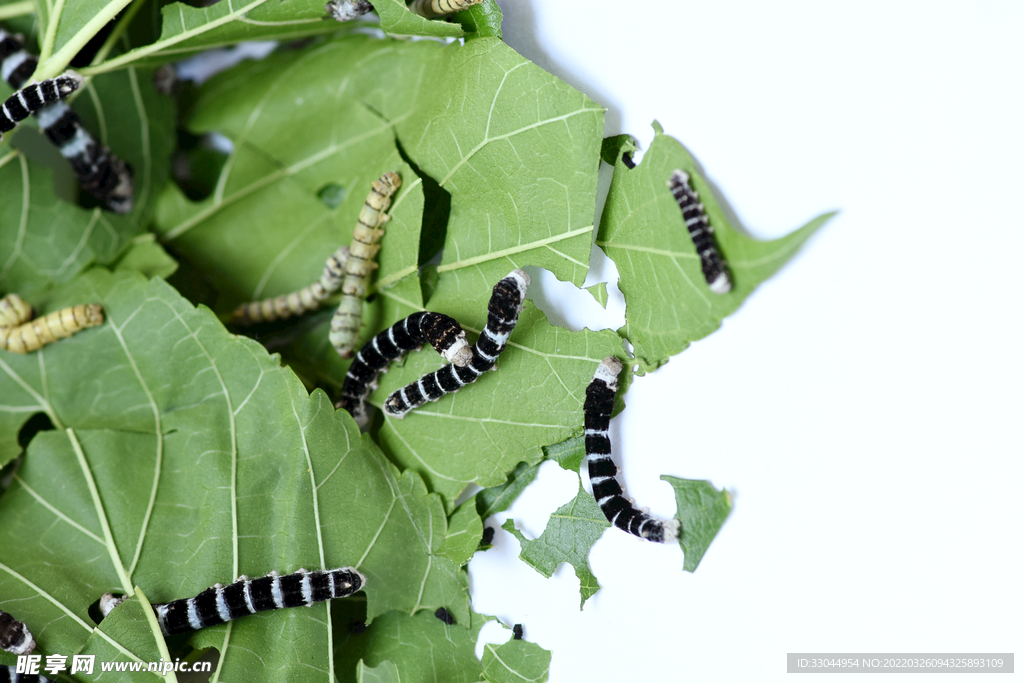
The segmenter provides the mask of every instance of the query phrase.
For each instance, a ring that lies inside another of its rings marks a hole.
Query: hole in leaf
[[[24,450],[38,432],[56,429],[49,417],[45,413],[39,412],[33,415],[24,424],[19,431],[18,436],[18,443],[20,448]]]
[[[420,245],[418,261],[419,265],[426,264],[441,252],[445,242],[448,222],[451,210],[451,194],[442,188],[436,180],[423,172],[420,168],[407,154],[400,140],[396,139],[396,145],[400,156],[413,170],[423,183],[424,201],[424,209],[420,237]]]
[[[346,189],[342,186],[335,183],[329,183],[321,188],[317,193],[320,200],[330,209],[336,209],[344,199],[346,195]]]
[[[221,147],[217,139],[210,135],[196,136],[183,129],[178,129],[178,149],[172,158],[172,173],[175,181],[186,196],[192,201],[201,201],[212,193],[228,156]]]

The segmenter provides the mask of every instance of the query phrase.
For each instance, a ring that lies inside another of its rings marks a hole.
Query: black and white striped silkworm
[[[524,633],[523,625],[518,623],[513,626],[513,640],[522,640]]]
[[[339,22],[349,21],[367,13],[373,10],[372,4],[366,0],[332,0],[326,4],[325,8],[328,14]]]
[[[0,666],[0,683],[53,683],[51,678],[38,674],[17,673],[17,666]]]
[[[41,129],[69,162],[82,188],[111,210],[118,213],[130,213],[134,201],[131,168],[121,159],[113,155],[107,147],[98,143],[82,125],[74,111],[61,101],[43,107],[35,113]],[[0,74],[9,85],[17,90],[25,86],[38,66],[38,59],[26,51],[20,38],[0,28]]]
[[[274,572],[253,580],[242,575],[237,581],[226,586],[219,584],[205,590],[196,597],[152,605],[160,627],[165,636],[195,631],[260,612],[284,608],[307,606],[332,599],[347,597],[361,590],[366,584],[366,578],[354,568],[344,567],[339,569],[308,571],[303,568],[292,574],[281,576]],[[107,593],[100,599],[100,610],[104,617],[125,598]]]
[[[293,317],[318,309],[322,302],[341,287],[345,265],[349,256],[349,247],[342,246],[328,257],[319,280],[301,290],[280,296],[240,305],[233,312],[232,322],[238,325],[250,325]]]
[[[332,318],[329,339],[342,359],[351,357],[358,339],[362,316],[362,305],[366,295],[370,273],[379,266],[373,260],[380,248],[379,241],[384,232],[382,225],[391,217],[385,213],[390,206],[392,196],[401,185],[401,178],[396,172],[387,172],[372,183],[372,188],[360,212],[350,248],[350,253],[345,269],[346,274],[342,286],[342,297],[337,310]]]
[[[516,269],[496,284],[488,304],[488,317],[486,326],[472,349],[472,358],[466,366],[449,365],[426,375],[389,396],[384,405],[385,410],[391,417],[402,418],[410,411],[429,401],[435,401],[447,394],[455,392],[479,378],[484,372],[493,368],[518,320],[530,281],[529,275],[522,270]]]
[[[416,0],[408,7],[411,11],[421,16],[428,18],[433,18],[450,14],[467,9],[472,6],[481,3],[483,0]]]
[[[700,203],[698,193],[690,186],[688,173],[677,169],[672,174],[667,184],[679,206],[700,260],[704,277],[711,291],[717,294],[725,294],[731,290],[732,284],[729,273],[716,245],[712,227],[705,212],[704,205]]]
[[[615,479],[618,469],[611,457],[611,444],[608,431],[616,393],[618,388],[617,379],[623,367],[621,361],[611,355],[601,361],[586,392],[584,407],[585,435],[585,446],[589,472],[595,500],[611,524],[636,536],[656,542],[669,542],[679,538],[680,521],[676,519],[666,521],[660,520],[637,508],[632,501],[623,495],[623,490]]]
[[[104,319],[101,306],[93,304],[69,307],[49,314],[31,321],[31,307],[14,293],[0,300],[0,349],[22,354],[37,350],[43,346],[73,335],[83,329],[100,325]]]
[[[361,348],[348,370],[341,392],[342,397],[337,406],[349,411],[360,426],[365,426],[368,420],[365,408],[365,399],[375,387],[378,374],[386,369],[388,365],[408,352],[419,348],[425,343],[429,343],[437,352],[454,365],[466,365],[473,359],[472,351],[465,339],[465,333],[457,321],[447,315],[431,312],[417,312],[398,322],[378,334]]]
[[[25,655],[35,649],[36,644],[31,633],[25,624],[15,619],[9,614],[0,609],[0,649],[18,655]]]
[[[55,103],[66,97],[79,88],[84,80],[77,73],[69,70],[58,77],[27,85],[10,96],[0,107],[0,140],[4,139],[3,134],[14,129],[18,123],[49,104]]]
[[[443,607],[440,607],[435,611],[434,616],[448,625],[455,625],[455,619],[447,609]]]

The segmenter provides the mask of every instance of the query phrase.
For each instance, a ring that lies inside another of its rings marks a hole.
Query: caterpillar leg
[[[472,350],[472,358],[466,366],[450,365],[428,374],[389,396],[384,406],[386,412],[393,417],[402,418],[409,412],[429,401],[436,401],[448,393],[452,393],[473,382],[486,371],[493,368],[518,320],[530,281],[529,275],[517,268],[495,285],[488,306],[488,322]]]
[[[14,353],[29,353],[59,339],[69,337],[83,329],[100,325],[104,319],[100,305],[79,305],[61,310],[14,327],[0,327],[0,347]]]
[[[457,321],[446,315],[430,312],[418,312],[402,320],[377,335],[362,347],[348,370],[342,389],[342,398],[336,407],[348,410],[362,428],[368,421],[364,401],[371,391],[376,388],[378,376],[391,362],[428,342],[441,355],[455,366],[466,366],[473,358],[472,351],[465,339],[465,333]]]
[[[702,271],[711,292],[718,294],[728,293],[732,287],[731,278],[713,237],[713,229],[705,212],[704,205],[700,203],[698,193],[690,187],[689,174],[677,169],[672,174],[667,184],[679,206],[690,235],[701,261]]]
[[[587,390],[584,404],[585,442],[589,473],[594,496],[599,506],[612,525],[639,537],[656,542],[669,542],[679,538],[680,520],[660,520],[636,508],[634,504],[623,495],[623,491],[615,478],[619,470],[611,459],[611,444],[608,431],[616,392],[618,388],[617,379],[622,369],[622,363],[612,355],[601,361]]]

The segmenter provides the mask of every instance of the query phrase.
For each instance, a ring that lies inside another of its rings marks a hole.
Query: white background
[[[1024,5],[1011,2],[693,2],[689,0],[504,0],[507,44],[609,108],[605,134],[631,133],[647,148],[655,118],[690,150],[746,228],[761,239],[780,236],[828,209],[841,211],[781,273],[761,287],[720,329],[629,389],[626,412],[613,422],[613,440],[629,494],[665,517],[676,510],[671,490],[659,474],[706,479],[735,493],[735,510],[694,575],[682,572],[682,551],[608,530],[590,555],[590,565],[604,587],[579,611],[578,581],[568,564],[547,580],[518,560],[519,542],[498,528],[495,549],[477,555],[470,565],[475,609],[525,626],[526,637],[553,651],[550,681],[772,681],[786,679],[786,652],[1024,652],[1022,613],[1022,295],[1020,258],[1024,249]],[[509,514],[529,536],[539,536],[551,511],[575,495],[575,476],[550,464]],[[957,676],[955,681],[1020,679],[1015,676]],[[570,301],[548,279],[543,286],[549,297]],[[601,326],[591,311],[575,323]],[[484,633],[499,641],[507,636],[490,627]],[[877,674],[869,681],[912,680]],[[799,681],[836,680],[815,674]]]

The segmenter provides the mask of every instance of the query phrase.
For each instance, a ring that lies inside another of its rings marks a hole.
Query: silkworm
[[[432,18],[450,14],[467,9],[472,6],[481,3],[483,0],[415,0],[409,7],[410,11],[426,18]]]
[[[18,655],[25,655],[35,649],[36,644],[31,633],[24,623],[15,619],[9,614],[0,609],[0,649]]]
[[[455,392],[479,378],[484,372],[493,368],[518,320],[530,281],[529,275],[517,268],[495,285],[488,306],[488,317],[486,326],[472,349],[472,358],[466,366],[449,365],[426,375],[402,389],[391,394],[386,401],[384,407],[388,415],[401,419],[410,411],[429,401],[436,401],[446,394]]]
[[[69,70],[60,76],[25,86],[6,99],[0,107],[0,140],[4,139],[3,134],[14,129],[19,122],[27,118],[47,105],[57,102],[71,94],[81,86],[83,79],[77,73]]]
[[[42,130],[72,167],[81,187],[112,211],[119,213],[129,213],[135,200],[131,167],[98,142],[82,125],[74,111],[62,102],[55,102],[33,112]],[[18,90],[24,87],[36,69],[39,60],[24,49],[21,38],[0,29],[0,75],[13,88]]]
[[[379,266],[373,260],[380,248],[379,241],[384,232],[381,226],[391,217],[386,214],[393,195],[401,185],[400,175],[393,172],[388,172],[372,183],[372,188],[360,212],[350,248],[350,254],[345,267],[345,276],[342,286],[342,297],[337,310],[332,318],[329,339],[342,359],[351,357],[358,339],[361,322],[363,301],[366,295],[370,273]]]
[[[458,322],[449,316],[432,312],[417,312],[400,321],[378,334],[361,348],[349,368],[341,391],[342,397],[337,407],[348,410],[362,428],[369,421],[365,408],[365,399],[376,386],[377,375],[386,369],[388,365],[410,351],[420,348],[424,343],[428,343],[447,360],[456,366],[468,364],[472,358],[472,351]]]
[[[352,20],[373,10],[372,4],[366,0],[332,0],[327,2],[325,8],[328,14],[338,21],[341,22]]]
[[[294,573],[282,576],[272,572],[261,578],[253,579],[243,576],[227,586],[216,584],[193,598],[183,599],[152,605],[159,625],[165,636],[195,631],[259,612],[292,607],[306,606],[336,598],[348,597],[362,589],[366,583],[365,577],[354,568],[345,567],[336,569],[311,571],[300,569]],[[104,617],[125,598],[108,593],[100,599],[100,610]]]
[[[10,294],[0,299],[0,328],[16,326],[26,322],[32,318],[32,310],[31,306],[16,294]]]
[[[713,229],[705,212],[704,205],[700,203],[698,193],[691,188],[688,173],[677,169],[672,174],[667,184],[678,204],[700,259],[704,277],[711,291],[717,294],[724,294],[730,292],[732,285],[731,278],[714,240]]]
[[[679,538],[680,523],[678,519],[660,520],[637,508],[632,501],[623,495],[623,491],[615,478],[619,470],[611,459],[611,444],[608,431],[615,397],[618,387],[617,378],[623,366],[617,358],[610,356],[601,361],[586,392],[584,405],[585,445],[589,474],[596,502],[611,524],[636,536],[656,542],[669,542]]]
[[[16,325],[0,327],[0,348],[15,353],[29,353],[60,339],[69,337],[83,329],[100,325],[104,319],[100,305],[89,304],[70,307],[51,313],[49,315]]]
[[[293,317],[319,308],[323,301],[340,288],[344,274],[345,265],[349,257],[349,247],[343,246],[327,257],[320,280],[302,289],[288,294],[240,305],[233,311],[232,322],[238,325],[250,325]]]

